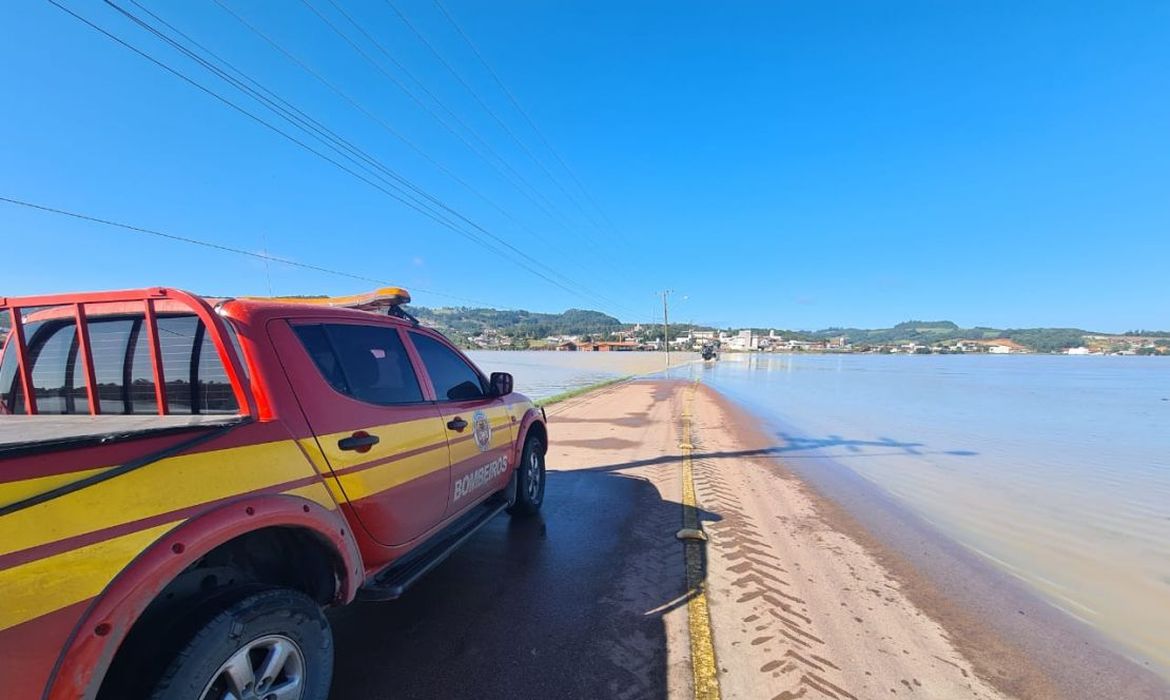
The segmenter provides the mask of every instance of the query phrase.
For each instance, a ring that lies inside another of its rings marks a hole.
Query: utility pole
[[[669,340],[668,303],[668,297],[674,290],[667,289],[661,292],[663,303],[663,321],[664,335],[663,337],[665,353],[666,368],[669,369],[669,361],[670,357]]]

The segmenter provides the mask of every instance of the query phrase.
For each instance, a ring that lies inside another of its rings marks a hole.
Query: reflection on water
[[[851,468],[932,522],[936,527],[1035,587],[1061,608],[1094,625],[1170,673],[1170,359],[1131,357],[999,356],[725,356],[717,363],[674,370],[678,374],[694,374],[764,416],[782,441],[778,457],[796,468],[829,461]]]
[[[484,372],[505,371],[514,374],[515,390],[535,399],[545,398],[572,389],[602,381],[626,376],[646,374],[663,370],[665,366],[665,354],[652,352],[566,352],[544,351],[472,351],[467,354]],[[691,361],[697,358],[697,354],[672,352],[670,356],[672,365]]]

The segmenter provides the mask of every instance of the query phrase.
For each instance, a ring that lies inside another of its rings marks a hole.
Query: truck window
[[[418,403],[424,400],[418,380],[397,330],[391,327],[344,324],[314,324],[294,326],[294,330],[324,378],[337,391],[370,404],[387,405]]]
[[[239,411],[235,396],[217,352],[201,321],[193,315],[159,317],[158,324],[168,411],[175,414],[231,414]],[[90,318],[88,325],[99,404],[103,414],[155,414],[157,409],[148,338],[142,317]],[[26,333],[38,411],[43,414],[89,414],[82,361],[74,321],[70,319],[28,323]],[[20,414],[25,412],[23,389],[15,371],[15,353],[6,351],[0,371],[0,398],[6,412]]]
[[[457,354],[441,342],[420,333],[411,333],[412,340],[426,368],[439,400],[472,400],[486,397],[486,391],[479,374],[473,369]]]

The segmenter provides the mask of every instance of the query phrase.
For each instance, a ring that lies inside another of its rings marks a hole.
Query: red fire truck
[[[0,299],[12,327],[0,360],[0,692],[11,700],[75,698],[122,699],[326,698],[331,678],[332,640],[323,608],[356,599],[393,600],[500,511],[532,516],[543,503],[547,433],[542,410],[514,391],[507,373],[484,374],[438,332],[421,327],[402,308],[410,296],[396,287],[345,299],[211,299],[168,288],[126,291]]]

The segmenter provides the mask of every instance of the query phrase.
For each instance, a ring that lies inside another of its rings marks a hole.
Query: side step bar
[[[418,552],[413,552],[384,570],[358,591],[357,599],[367,601],[385,601],[397,599],[413,584],[443,561],[456,549],[509,505],[506,498],[497,495],[480,505],[454,523],[430,543],[423,545]]]

